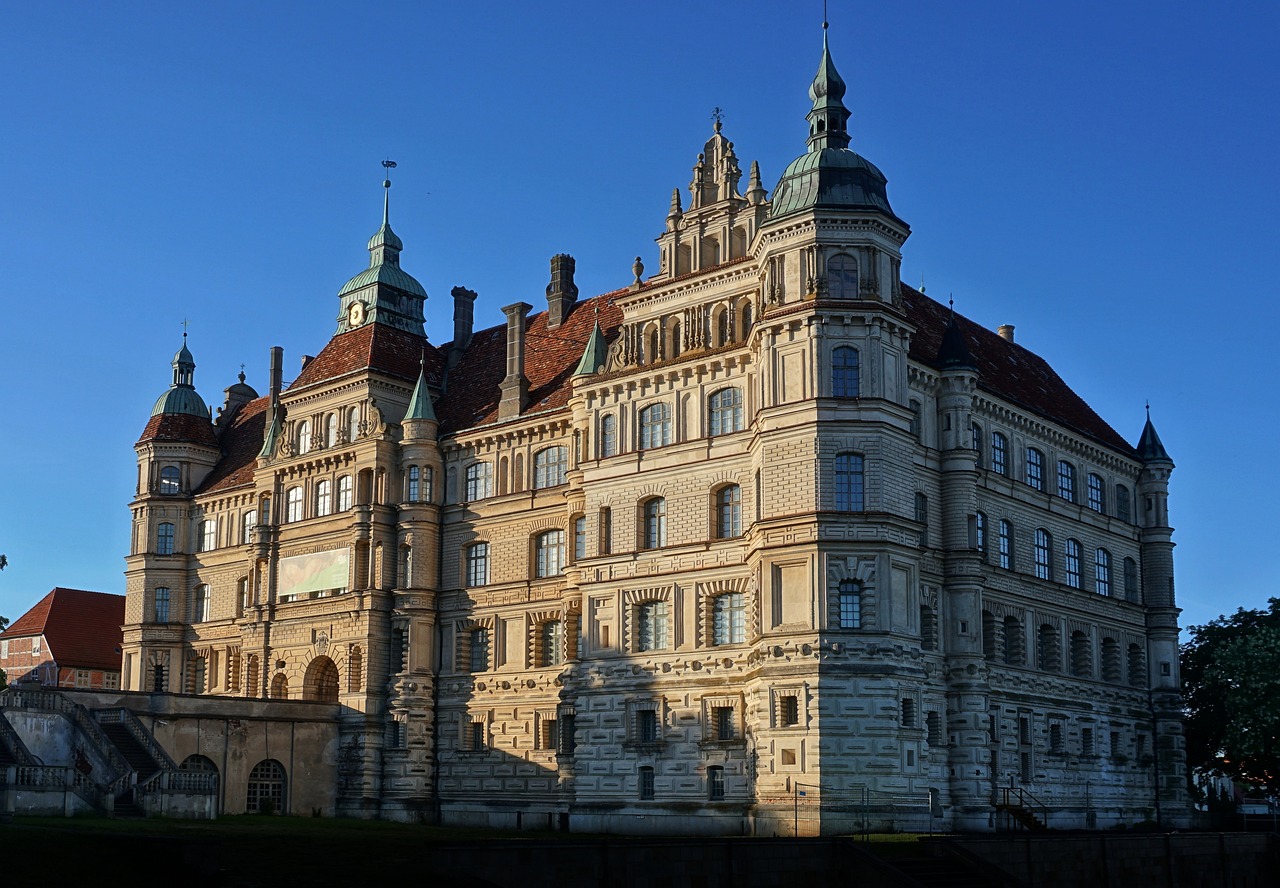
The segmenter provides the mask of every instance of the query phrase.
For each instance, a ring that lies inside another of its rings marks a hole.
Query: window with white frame
[[[600,418],[599,435],[599,458],[606,458],[616,455],[618,451],[617,442],[617,417],[613,414],[605,414]]]
[[[1052,539],[1048,531],[1042,528],[1037,528],[1034,535],[1033,551],[1035,571],[1035,576],[1040,579],[1053,580],[1052,569]]]
[[[163,495],[175,495],[180,493],[180,471],[178,467],[174,466],[166,466],[161,469],[160,475],[159,492]]]
[[[1073,465],[1065,460],[1059,460],[1057,467],[1058,495],[1062,498],[1071,502],[1075,502],[1075,469]]]
[[[302,520],[303,514],[303,490],[301,486],[296,486],[289,489],[286,494],[286,522],[294,522]]]
[[[716,493],[716,537],[723,539],[733,538],[741,535],[741,489],[739,485],[731,484],[721,487]]]
[[[338,420],[336,414],[330,412],[324,419],[324,442],[326,447],[332,447],[336,445],[337,439]]]
[[[1043,490],[1043,471],[1044,457],[1042,452],[1034,448],[1027,448],[1026,455],[1025,473],[1027,485],[1036,490]]]
[[[539,628],[539,658],[538,667],[555,667],[564,663],[564,640],[563,623],[557,619],[550,619],[542,622]]]
[[[735,387],[728,387],[713,393],[709,399],[710,425],[710,435],[715,436],[741,431],[742,426],[742,403],[741,390]]]
[[[353,478],[349,475],[343,475],[338,478],[337,491],[337,509],[341,512],[349,511],[352,507],[353,503]]]
[[[244,514],[242,522],[242,544],[248,544],[252,542],[253,536],[253,531],[257,524],[257,510],[249,510]]]
[[[860,396],[860,371],[859,354],[857,350],[849,346],[839,346],[832,350],[832,396],[838,398],[856,398]]]
[[[1106,548],[1098,548],[1095,553],[1095,590],[1098,595],[1111,596],[1111,554]]]
[[[1089,473],[1087,479],[1087,504],[1090,509],[1100,514],[1106,514],[1105,497],[1105,485],[1102,478],[1096,474]]]
[[[297,431],[297,453],[304,454],[308,452],[312,449],[312,444],[311,427],[309,421],[303,420],[298,424]]]
[[[565,558],[565,534],[563,530],[555,529],[538,534],[535,539],[535,577],[540,578],[553,577],[563,573]]]
[[[567,453],[567,448],[563,446],[554,446],[546,448],[534,454],[534,489],[541,489],[563,485],[566,481],[566,474],[568,462]]]
[[[707,766],[708,799],[711,801],[719,801],[725,799],[725,788],[724,767],[717,765]]]
[[[839,629],[861,629],[862,615],[862,586],[857,580],[842,580],[838,587],[837,596]]]
[[[418,502],[421,497],[421,476],[422,472],[421,467],[415,465],[408,468],[407,477],[407,481],[406,502]]]
[[[642,549],[656,549],[665,546],[667,541],[666,532],[667,528],[666,519],[666,499],[661,497],[654,497],[644,502],[642,508],[643,533],[642,540]]]
[[[654,600],[635,605],[635,630],[636,650],[640,652],[668,649],[669,644],[668,606],[666,600]]]
[[[653,449],[669,445],[672,437],[671,411],[669,405],[664,402],[658,402],[643,408],[640,412],[640,448],[644,450]]]
[[[991,435],[991,470],[1002,475],[1008,475],[1008,438],[1000,432],[993,431]]]
[[[169,522],[165,522],[158,525],[157,542],[157,554],[162,555],[172,555],[175,550],[175,525]]]
[[[200,520],[198,528],[199,552],[205,552],[211,551],[217,548],[217,521],[214,517]]]
[[[192,622],[204,622],[210,620],[211,602],[211,587],[207,584],[201,584],[195,588],[193,595],[193,611]]]
[[[838,453],[834,461],[836,511],[853,512],[863,511],[864,506],[864,478],[863,474],[864,462],[862,456],[854,453]]]
[[[1080,543],[1074,539],[1067,539],[1064,546],[1064,571],[1066,584],[1073,588],[1080,588],[1081,584],[1080,568],[1081,550]]]
[[[492,482],[492,465],[488,462],[475,462],[467,466],[465,473],[465,482],[464,497],[466,502],[475,502],[492,496],[493,491]]]
[[[742,592],[728,592],[714,598],[712,606],[712,645],[742,644],[745,640],[746,616],[745,598]]]
[[[359,408],[353,407],[346,413],[346,422],[347,438],[348,442],[354,442],[359,436],[359,427],[360,423],[359,414]]]
[[[577,562],[583,559],[587,556],[587,532],[586,517],[582,515],[577,515],[573,520],[573,537],[574,545],[573,552],[574,561]]]
[[[316,516],[328,516],[332,511],[332,483],[326,479],[318,482],[316,486]]]

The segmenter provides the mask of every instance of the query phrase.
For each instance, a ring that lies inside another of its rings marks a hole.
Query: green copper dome
[[[157,399],[151,411],[151,416],[162,415],[186,414],[208,419],[210,414],[207,405],[195,390],[193,385],[195,362],[192,354],[186,344],[185,332],[183,344],[172,360],[173,374],[173,381],[170,388]]]

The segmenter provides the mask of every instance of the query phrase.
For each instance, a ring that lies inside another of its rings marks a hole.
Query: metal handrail
[[[1030,792],[1021,787],[1000,787],[1001,799],[999,806],[1010,809],[1016,808],[1030,811],[1034,814],[1038,811],[1042,822],[1047,828],[1048,822],[1048,806]]]

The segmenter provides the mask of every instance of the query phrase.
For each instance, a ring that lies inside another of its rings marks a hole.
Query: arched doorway
[[[271,759],[260,761],[250,772],[247,786],[246,813],[276,814],[285,812],[286,782],[285,771],[278,761]]]
[[[193,754],[184,759],[178,768],[182,772],[195,775],[205,775],[205,780],[192,780],[189,788],[202,790],[207,789],[211,793],[214,800],[214,809],[216,813],[220,806],[219,783],[219,772],[213,761],[203,755]]]
[[[338,701],[340,679],[338,670],[334,662],[326,656],[320,656],[312,660],[308,667],[304,679],[303,698],[307,700],[334,703]]]
[[[270,697],[274,699],[287,699],[289,696],[289,686],[287,676],[283,673],[277,673],[272,679],[270,687]]]

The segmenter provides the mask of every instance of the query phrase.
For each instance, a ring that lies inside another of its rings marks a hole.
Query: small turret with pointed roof
[[[593,375],[598,372],[604,366],[606,358],[608,345],[599,323],[597,307],[597,317],[581,358],[573,374],[573,377]]]
[[[425,376],[425,355],[420,361],[420,372],[406,411],[405,420],[418,420],[435,422],[436,418],[433,407]]]
[[[1173,465],[1172,461],[1160,439],[1150,418],[1150,409],[1149,404],[1146,409],[1146,421],[1136,448],[1140,459],[1145,463],[1165,462]]]
[[[826,148],[847,148],[850,142],[847,126],[851,114],[842,101],[848,87],[836,70],[830,54],[827,33],[828,23],[823,21],[823,51],[818,71],[810,87],[809,93],[813,106],[807,117],[810,123],[810,134],[808,142],[811,151]]]
[[[953,304],[949,321],[942,338],[937,357],[939,367],[943,370],[977,370],[976,364],[966,342],[965,337],[957,322]]]

